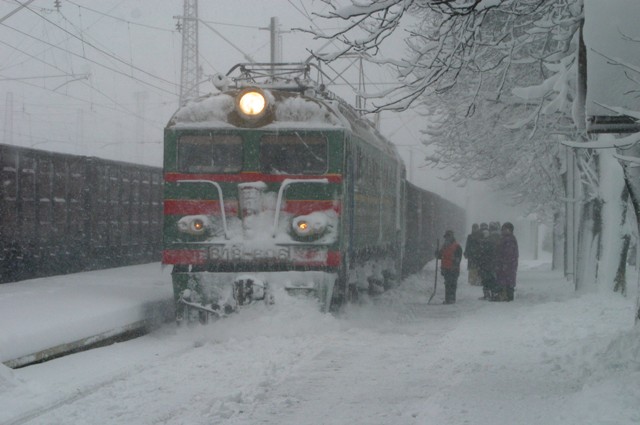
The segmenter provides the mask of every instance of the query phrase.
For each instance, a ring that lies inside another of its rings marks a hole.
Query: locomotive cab
[[[193,100],[178,110],[165,130],[164,189],[164,240],[163,263],[174,265],[173,280],[179,320],[194,310],[198,316],[225,315],[240,305],[263,299],[270,301],[280,286],[290,292],[312,292],[320,298],[325,310],[329,306],[341,260],[342,173],[344,130],[332,111],[299,90],[250,87],[231,90]]]

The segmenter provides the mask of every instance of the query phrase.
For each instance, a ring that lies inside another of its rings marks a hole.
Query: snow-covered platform
[[[148,264],[36,279],[0,285],[0,362],[13,368],[55,357],[61,354],[104,342],[126,334],[139,333],[174,316],[170,268],[162,269],[160,263]]]

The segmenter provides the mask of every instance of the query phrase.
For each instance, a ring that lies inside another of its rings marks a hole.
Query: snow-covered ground
[[[69,344],[99,335],[107,335],[120,332],[125,328],[130,328],[144,321],[156,321],[173,314],[173,291],[171,285],[170,268],[163,268],[158,263],[117,268],[43,278],[0,285],[0,363],[23,358],[27,360],[35,353],[64,344]]]
[[[466,284],[466,275],[461,276],[457,305],[442,305],[442,286],[431,305],[426,304],[434,281],[431,269],[406,280],[401,286],[376,299],[350,306],[339,317],[321,313],[310,300],[280,296],[274,306],[256,305],[212,326],[176,329],[171,323],[144,337],[17,370],[0,366],[0,424],[191,424],[392,424],[475,424],[480,425],[601,424],[640,424],[640,333],[633,321],[637,284],[631,279],[628,298],[613,294],[576,294],[562,275],[549,271],[548,262],[522,262],[516,300],[511,303],[495,303],[477,300],[482,290]]]

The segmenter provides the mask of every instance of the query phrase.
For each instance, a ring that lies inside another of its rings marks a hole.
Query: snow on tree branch
[[[465,0],[446,1],[424,0],[351,0],[342,2],[325,0],[333,9],[321,17],[341,24],[341,29],[331,33],[316,33],[316,37],[338,40],[343,44],[339,50],[320,59],[330,60],[350,52],[377,53],[375,61],[394,69],[398,77],[398,86],[382,92],[365,94],[374,110],[402,111],[413,106],[425,116],[424,142],[433,153],[426,163],[451,170],[449,179],[462,182],[468,179],[491,180],[502,189],[513,193],[516,202],[527,202],[535,209],[561,208],[562,188],[560,151],[562,146],[557,139],[576,136],[577,132],[572,110],[576,99],[575,76],[577,72],[577,35],[582,17],[582,0]],[[381,57],[382,47],[392,31],[404,31],[405,52],[393,51],[398,57]],[[402,20],[412,20],[414,24],[407,26]]]
[[[333,10],[316,16],[343,24],[340,30],[330,33],[308,30],[318,38],[338,40],[343,44],[339,50],[329,53],[315,53],[318,58],[329,62],[351,52],[377,54],[386,39],[400,28],[404,17],[410,15],[419,21],[414,28],[405,28],[407,52],[401,60],[390,58],[377,59],[376,63],[383,63],[395,69],[399,77],[399,87],[381,94],[373,109],[403,110],[414,104],[422,95],[450,91],[464,71],[503,74],[515,63],[549,60],[565,51],[574,32],[570,27],[578,26],[574,10],[576,0],[561,1],[523,0],[360,0],[351,0],[349,5],[339,7],[336,0],[324,0]]]

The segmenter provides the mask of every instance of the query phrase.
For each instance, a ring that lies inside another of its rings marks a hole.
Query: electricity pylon
[[[183,16],[179,17],[182,21],[181,29],[182,33],[182,50],[181,73],[180,96],[179,100],[181,105],[188,99],[197,97],[199,93],[198,89],[198,85],[200,78],[200,71],[198,55],[198,0],[184,0],[184,5]]]

